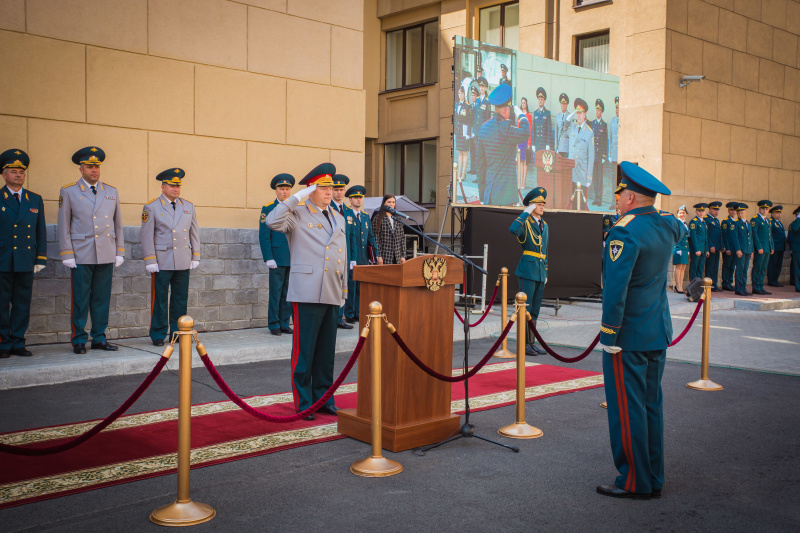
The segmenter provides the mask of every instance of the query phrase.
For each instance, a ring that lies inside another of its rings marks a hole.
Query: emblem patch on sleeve
[[[143,210],[141,218],[143,223],[145,223],[147,222],[149,218],[149,214],[148,211],[144,210]]]
[[[63,196],[59,196],[59,207],[60,209],[63,205]]]
[[[262,213],[260,216],[260,223],[265,224],[267,216],[265,213]]]
[[[695,229],[695,224],[693,223],[691,223],[690,226],[691,229]]]
[[[621,255],[624,245],[623,241],[614,240],[609,243],[609,253],[611,261],[616,261]]]

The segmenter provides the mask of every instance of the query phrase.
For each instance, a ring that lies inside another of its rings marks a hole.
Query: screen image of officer
[[[554,137],[555,141],[555,150],[563,157],[568,157],[569,153],[569,135],[572,122],[572,114],[567,112],[569,101],[569,96],[565,93],[561,93],[559,97],[560,111],[556,116]]]
[[[30,161],[28,154],[19,149],[9,149],[0,154],[0,167],[5,184],[0,191],[0,232],[6,241],[0,248],[0,358],[7,358],[14,355],[27,357],[33,355],[25,346],[25,335],[29,326],[31,301],[34,275],[45,268],[47,247],[44,205],[41,196],[23,187]]]
[[[747,275],[751,259],[754,251],[751,227],[747,219],[747,210],[749,206],[744,203],[737,203],[736,240],[736,247],[734,251],[737,257],[735,265],[735,294],[741,296],[749,296],[752,294],[746,290],[747,280]]]
[[[362,211],[363,203],[366,192],[366,187],[359,185],[351,186],[344,194],[350,200],[354,229],[352,236],[350,251],[350,276],[347,301],[345,305],[345,320],[349,323],[359,322],[360,302],[360,282],[354,280],[352,274],[355,265],[369,265],[370,248],[376,261],[380,256],[370,217]]]
[[[353,212],[344,202],[345,192],[345,188],[350,182],[349,177],[343,174],[336,174],[333,178],[334,184],[332,194],[332,198],[331,207],[341,214],[345,221],[346,229],[346,237],[347,243],[346,247],[347,255],[347,265],[351,264],[353,255],[351,249],[353,238],[353,234],[355,230]],[[344,320],[344,304],[339,308],[338,323],[337,327],[341,329],[353,329],[353,326],[348,323]],[[352,267],[348,266],[348,269]]]
[[[773,203],[768,200],[762,200],[758,202],[758,212],[750,222],[753,241],[754,257],[751,277],[753,294],[764,295],[768,295],[772,293],[763,289],[763,286],[765,277],[767,273],[767,267],[770,256],[774,254],[774,245],[770,223],[766,216]]]
[[[179,317],[186,315],[187,310],[190,270],[199,267],[200,253],[199,233],[195,205],[180,196],[182,181],[185,177],[185,171],[180,168],[170,168],[159,173],[156,178],[161,184],[162,195],[144,205],[141,217],[140,237],[146,270],[151,276],[151,324],[148,333],[154,346],[163,346],[164,339],[178,331],[177,322]]]
[[[734,280],[735,262],[736,256],[734,252],[734,244],[738,242],[736,231],[736,222],[737,218],[736,213],[737,202],[728,202],[725,206],[728,211],[728,217],[721,222],[722,250],[722,285],[721,289],[724,291],[734,291]]]
[[[532,135],[533,151],[548,150],[554,147],[554,128],[550,111],[545,106],[547,94],[543,87],[539,87],[536,92],[538,106],[533,113]]]
[[[572,172],[572,181],[575,186],[579,186],[584,189],[581,194],[585,194],[586,189],[592,185],[594,160],[594,135],[590,126],[585,123],[588,106],[582,98],[576,98],[574,103],[576,122],[571,126],[569,136],[569,150],[568,157],[576,162]],[[586,209],[584,201],[588,201],[588,196],[581,200],[581,209]],[[574,202],[572,208],[577,208]]]
[[[275,176],[271,181],[270,186],[276,192],[276,199],[271,203],[262,207],[259,223],[259,242],[263,260],[267,263],[269,273],[268,328],[272,335],[280,336],[282,332],[290,335],[293,331],[289,324],[292,311],[287,299],[290,269],[290,252],[289,245],[286,235],[281,232],[274,231],[267,226],[266,219],[273,209],[288,198],[295,183],[295,178],[291,175],[284,172]]]
[[[609,122],[609,136],[608,161],[616,165],[618,161],[619,129],[619,96],[616,96],[614,100],[615,104],[615,115]]]
[[[101,165],[106,157],[103,150],[94,145],[77,150],[72,157],[73,163],[77,165],[81,176],[79,180],[63,186],[59,193],[58,238],[62,263],[71,270],[71,323],[72,327],[71,338],[74,353],[81,354],[86,353],[87,334],[85,330],[87,316],[91,315],[91,348],[113,351],[119,349],[107,342],[105,332],[108,325],[113,269],[124,262],[124,238],[119,194],[116,188],[100,181]]]
[[[707,238],[709,253],[705,266],[705,277],[712,279],[712,292],[720,292],[723,290],[718,287],[719,263],[722,245],[722,241],[721,224],[718,218],[719,210],[723,203],[719,201],[713,201],[708,204],[708,213],[704,219],[707,230]]]
[[[476,174],[479,196],[482,201],[485,197],[486,177],[481,170],[482,166],[482,162],[479,158],[478,151],[478,137],[482,127],[492,117],[491,106],[487,93],[488,87],[488,81],[481,76],[478,80],[480,95],[474,100],[473,107],[472,143],[471,152],[471,171]]]
[[[307,409],[323,396],[332,384],[339,308],[344,304],[348,293],[348,275],[346,230],[344,218],[330,206],[336,170],[332,163],[324,163],[314,168],[299,183],[308,186],[277,205],[267,217],[266,223],[270,229],[286,233],[289,241],[291,262],[287,300],[292,303],[294,328],[291,371],[294,408],[299,412]],[[335,415],[336,407],[332,397],[318,411]],[[314,414],[309,414],[305,419],[314,420]]]
[[[781,220],[783,205],[775,205],[769,210],[770,216],[770,228],[775,249],[774,253],[770,256],[767,269],[767,278],[769,286],[778,287],[784,286],[779,281],[780,273],[783,263],[784,253],[786,250],[786,230]]]
[[[608,160],[609,135],[608,124],[601,118],[604,111],[604,103],[601,99],[597,99],[595,104],[596,114],[596,118],[591,124],[594,137],[594,157],[592,186],[591,189],[593,199],[592,204],[598,206],[603,205],[603,196],[605,169],[605,164]]]

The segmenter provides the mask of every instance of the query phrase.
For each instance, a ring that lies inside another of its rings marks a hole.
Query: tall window
[[[414,202],[425,204],[436,203],[436,175],[437,149],[435,140],[423,140],[389,144],[385,144],[385,177],[384,190],[386,194],[404,195]]]
[[[608,30],[588,35],[582,36],[576,38],[576,65],[604,73],[609,73],[609,58],[610,38]]]
[[[386,90],[395,89],[423,84],[436,83],[438,76],[438,22],[434,21],[386,33]]]
[[[519,2],[515,1],[480,9],[479,18],[480,40],[487,43],[514,49],[519,49]]]

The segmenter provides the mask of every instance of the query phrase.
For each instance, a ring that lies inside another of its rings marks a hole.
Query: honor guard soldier
[[[736,238],[736,210],[737,202],[728,202],[725,206],[728,211],[728,217],[721,222],[722,263],[722,291],[734,291],[734,285],[735,255],[733,252],[733,242],[739,242]]]
[[[607,123],[601,118],[604,111],[604,102],[600,99],[596,99],[596,118],[591,125],[594,136],[594,156],[592,189],[593,205],[600,206],[603,200],[604,176],[605,164],[608,159],[609,135]]]
[[[333,178],[334,183],[331,206],[334,209],[344,218],[346,226],[347,252],[347,265],[350,265],[354,254],[351,249],[353,242],[355,228],[353,212],[344,202],[345,192],[345,188],[349,183],[349,177],[342,174],[336,174]],[[337,327],[341,329],[353,329],[353,326],[347,323],[344,319],[344,304],[339,311],[338,322]]]
[[[33,355],[25,346],[25,334],[29,325],[32,288],[34,275],[46,267],[46,229],[43,200],[41,196],[23,187],[30,160],[28,154],[19,149],[10,149],[0,154],[0,167],[5,184],[0,190],[2,194],[0,205],[0,282],[0,358],[7,358],[11,355],[28,356]]]
[[[704,219],[707,230],[707,238],[709,253],[705,266],[705,277],[712,279],[712,292],[722,292],[718,285],[719,261],[722,245],[721,223],[718,218],[719,210],[722,205],[721,201],[713,201],[708,204],[708,213]]]
[[[177,322],[179,317],[187,314],[187,307],[190,270],[199,267],[200,253],[199,232],[194,205],[180,197],[180,189],[185,173],[181,168],[171,168],[159,173],[155,179],[162,182],[162,195],[148,202],[143,208],[140,235],[146,271],[151,274],[151,322],[149,334],[154,346],[163,346],[168,332],[170,336],[178,331]]]
[[[380,256],[379,249],[374,235],[371,221],[369,216],[362,212],[363,203],[366,192],[366,187],[359,185],[351,186],[344,195],[350,199],[354,230],[352,236],[350,251],[350,278],[348,286],[348,297],[345,306],[345,318],[348,323],[358,322],[360,309],[360,282],[354,280],[352,274],[354,265],[369,265],[369,249],[372,248],[376,261]]]
[[[549,150],[555,148],[554,143],[554,129],[551,114],[549,110],[545,108],[545,102],[547,97],[547,93],[543,87],[539,87],[536,92],[538,103],[538,107],[533,113],[533,152],[541,150]]]
[[[291,313],[291,306],[287,300],[290,270],[290,252],[289,245],[286,235],[281,232],[274,231],[267,226],[266,221],[268,216],[275,207],[288,198],[295,183],[295,179],[291,174],[283,173],[275,176],[269,186],[276,191],[276,199],[271,203],[262,207],[259,224],[259,241],[263,260],[268,264],[269,276],[268,327],[272,335],[280,336],[282,332],[290,335],[293,331],[289,324]]]
[[[569,131],[572,123],[571,114],[566,111],[569,103],[569,96],[565,93],[561,93],[559,97],[560,111],[556,116],[554,138],[555,145],[554,149],[563,157],[568,157],[569,153]]]
[[[112,351],[119,349],[107,342],[105,332],[108,324],[113,270],[124,262],[124,239],[119,194],[116,188],[100,181],[100,167],[105,158],[105,151],[95,146],[88,146],[74,153],[71,160],[78,166],[81,177],[78,181],[62,186],[59,195],[58,231],[60,253],[63,264],[71,269],[71,322],[72,326],[71,339],[74,353],[82,354],[86,353],[87,334],[85,330],[87,315],[91,314],[91,348]]]
[[[764,280],[767,273],[767,267],[770,256],[774,253],[774,244],[769,220],[765,217],[773,203],[768,200],[762,200],[758,202],[758,214],[752,218],[750,222],[753,241],[754,256],[752,274],[752,294],[767,295],[772,294],[763,288]]]
[[[619,122],[619,96],[616,96],[614,100],[615,104],[615,115],[609,122],[609,141],[608,160],[615,165],[618,160]]]
[[[753,242],[751,228],[746,217],[747,213],[748,205],[743,203],[737,203],[737,220],[736,225],[737,237],[736,247],[734,250],[736,254],[735,279],[735,294],[741,296],[748,296],[752,294],[746,290],[747,280],[747,274],[753,253]]]
[[[782,205],[776,205],[769,210],[770,214],[770,228],[774,245],[774,253],[770,256],[767,268],[767,278],[769,286],[781,287],[784,286],[778,282],[783,263],[784,253],[786,249],[786,231],[781,221]]]
[[[518,242],[522,245],[523,253],[514,274],[518,277],[520,290],[527,295],[527,309],[535,323],[539,314],[544,290],[547,279],[547,255],[549,240],[549,229],[547,224],[542,218],[546,201],[547,191],[542,187],[537,187],[529,192],[522,201],[526,208],[514,221],[508,230],[517,237]],[[536,356],[547,352],[535,345],[535,337],[529,330],[527,338],[526,355]]]
[[[704,219],[706,209],[709,205],[705,203],[698,203],[693,206],[696,211],[696,216],[692,218],[689,224],[689,233],[690,281],[696,278],[703,278],[706,258],[708,257],[708,249],[707,228]]]
[[[585,123],[588,106],[582,98],[576,98],[574,103],[576,123],[571,126],[569,137],[569,159],[575,160],[575,165],[572,170],[572,182],[577,186],[583,186],[582,194],[586,195],[586,189],[591,186],[593,177],[594,155],[594,135],[591,127]],[[573,203],[573,208],[588,210],[584,203],[576,207]],[[583,202],[587,201],[588,197],[584,196]],[[580,199],[575,199],[580,203]]]
[[[292,303],[294,320],[292,359],[292,388],[295,409],[299,412],[308,408],[321,398],[332,384],[339,308],[344,304],[347,296],[348,275],[346,227],[344,218],[330,205],[336,167],[330,163],[323,163],[307,174],[299,183],[308,186],[276,206],[267,217],[267,225],[273,230],[288,233],[291,258],[290,278],[287,299]],[[336,408],[333,396],[319,411],[335,415]],[[315,415],[311,414],[305,418],[312,421]]]
[[[794,284],[796,292],[800,292],[800,205],[791,213],[796,216],[795,220],[789,225],[787,237],[787,242],[791,250],[791,266]]]
[[[626,161],[619,164],[622,178],[616,192],[622,217],[610,231],[603,255],[604,283],[600,340],[603,350],[603,369],[612,455],[619,475],[613,484],[597,486],[597,492],[611,497],[647,499],[660,496],[664,484],[662,378],[666,357],[666,350],[672,339],[672,324],[666,292],[668,270],[673,248],[686,234],[685,226],[670,213],[660,213],[653,206],[657,194],[670,194],[669,189],[644,169]]]

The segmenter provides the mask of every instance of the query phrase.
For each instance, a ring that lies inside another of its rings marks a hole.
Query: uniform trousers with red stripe
[[[295,410],[299,412],[308,408],[326,393],[333,383],[335,349],[340,306],[327,304],[292,302],[294,328],[291,365],[293,398]],[[335,406],[333,395],[325,405]]]
[[[647,494],[655,490],[661,490],[664,480],[663,437],[663,404],[661,383],[666,357],[666,349],[647,351],[624,351],[614,354],[603,351],[603,367],[611,446],[615,464],[620,474],[616,479],[616,486],[626,491]]]

